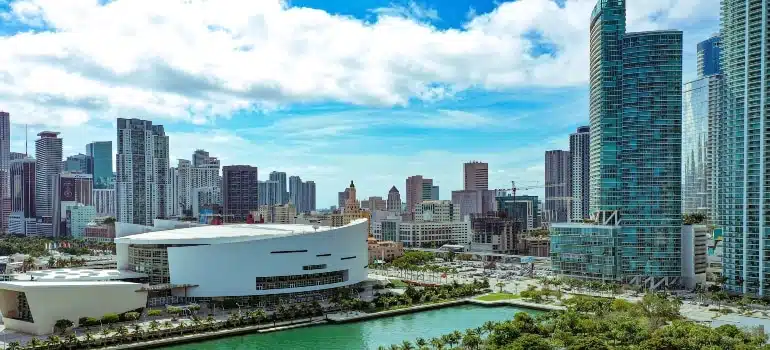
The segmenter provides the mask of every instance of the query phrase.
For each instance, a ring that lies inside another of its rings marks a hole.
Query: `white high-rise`
[[[62,139],[58,137],[59,133],[50,131],[43,131],[38,134],[39,138],[35,141],[36,151],[36,171],[35,204],[36,208],[35,212],[38,217],[51,217],[53,214],[53,181],[55,176],[62,172]]]
[[[96,210],[97,216],[116,216],[116,206],[115,189],[93,189],[93,204]]]
[[[165,134],[163,125],[153,125],[151,121],[117,118],[117,172],[116,185],[117,221],[122,222],[146,225],[151,225],[154,218],[164,218],[168,217],[169,153],[169,139]]]
[[[179,207],[183,210],[181,214],[188,215],[193,211],[193,206],[197,205],[193,197],[196,190],[202,188],[221,188],[219,160],[215,157],[210,157],[208,152],[201,150],[197,150],[193,155],[193,161],[182,159],[178,159],[178,164],[176,169],[178,173],[178,190],[177,188]],[[207,203],[210,204],[222,204],[220,203]]]

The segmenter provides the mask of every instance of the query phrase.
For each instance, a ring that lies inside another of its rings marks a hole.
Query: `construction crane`
[[[558,183],[541,185],[541,184],[523,187],[517,187],[515,181],[511,181],[511,189],[497,189],[494,191],[511,191],[512,197],[513,202],[516,202],[516,192],[526,191],[528,190],[544,188],[561,187],[566,185],[566,183]],[[543,200],[552,201],[565,201],[570,202],[574,199],[570,196],[562,196],[560,197],[552,197],[546,198]],[[548,218],[549,220],[553,218]],[[550,213],[546,215],[550,215]]]

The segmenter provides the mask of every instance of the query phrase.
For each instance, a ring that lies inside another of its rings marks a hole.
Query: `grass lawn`
[[[477,296],[476,300],[485,301],[497,301],[504,300],[517,299],[521,297],[517,294],[507,293],[493,293],[478,297]]]
[[[404,282],[400,280],[390,280],[390,283],[392,283],[395,289],[396,288],[406,288],[408,285]]]

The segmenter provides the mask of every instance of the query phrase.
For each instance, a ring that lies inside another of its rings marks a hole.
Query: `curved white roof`
[[[15,280],[40,282],[47,281],[95,281],[118,280],[132,278],[140,278],[147,277],[147,274],[134,272],[111,269],[102,270],[83,268],[64,268],[60,269],[56,269],[33,271],[28,272],[24,274],[15,275]]]
[[[114,243],[137,244],[219,244],[268,239],[339,229],[340,227],[319,226],[300,224],[234,224],[230,225],[211,225],[150,232],[116,238]],[[366,223],[366,219],[358,219],[342,227]]]

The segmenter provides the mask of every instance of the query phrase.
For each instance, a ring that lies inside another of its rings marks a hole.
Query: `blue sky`
[[[139,0],[89,1],[66,0],[0,0],[0,109],[12,113],[12,151],[24,150],[24,123],[30,124],[30,138],[43,128],[62,132],[66,155],[81,152],[90,140],[115,140],[115,117],[145,118],[164,125],[171,138],[171,159],[186,158],[197,148],[204,148],[222,159],[223,164],[249,164],[259,166],[262,179],[275,169],[316,181],[319,208],[336,204],[336,193],[354,179],[360,197],[385,196],[392,184],[403,191],[406,176],[420,174],[432,178],[441,188],[441,199],[448,199],[452,189],[461,189],[463,161],[477,160],[490,162],[490,187],[508,187],[512,180],[527,186],[543,181],[543,151],[568,147],[568,134],[587,121],[587,24],[594,1],[519,0],[514,2],[453,0],[447,1],[312,0],[281,2],[276,0],[162,1]],[[719,0],[647,0],[628,3],[628,30],[679,29],[685,31],[685,80],[694,78],[694,44],[718,31]]]

